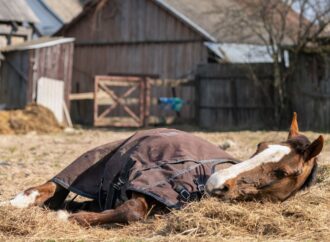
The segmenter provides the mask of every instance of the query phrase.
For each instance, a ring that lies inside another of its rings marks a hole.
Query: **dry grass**
[[[302,192],[283,203],[267,203],[263,204],[254,202],[232,204],[220,202],[214,199],[205,199],[201,202],[189,204],[185,209],[158,216],[125,226],[118,225],[84,229],[75,224],[58,222],[54,212],[45,210],[41,208],[17,209],[6,207],[0,207],[0,240],[19,240],[24,241],[41,240],[89,241],[93,240],[142,241],[146,240],[157,241],[247,241],[263,240],[274,241],[329,240],[330,236],[330,155],[330,135],[325,135],[326,141],[326,146],[320,158],[320,171],[317,185],[308,191]],[[91,130],[70,134],[7,136],[0,136],[0,200],[8,199],[18,192],[29,186],[35,185],[45,181],[83,152],[97,145],[110,141],[126,137],[133,132],[127,131],[95,131]],[[280,140],[286,137],[286,132],[241,132],[217,133],[193,132],[216,144],[221,144],[230,139],[234,144],[228,151],[238,157],[245,158],[254,152],[255,147],[258,142],[264,140]],[[308,132],[310,139],[318,137],[316,133]]]

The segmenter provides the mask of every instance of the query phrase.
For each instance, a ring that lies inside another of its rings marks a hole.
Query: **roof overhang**
[[[208,49],[212,52],[219,58],[221,62],[238,63],[274,63],[271,55],[271,51],[269,47],[264,45],[239,44],[224,43],[204,42]]]
[[[155,0],[155,3],[166,9],[174,15],[190,26],[196,31],[209,41],[215,42],[218,40],[214,37],[208,32],[200,26],[198,25],[186,16],[180,12],[178,11],[163,0]]]
[[[22,50],[26,50],[42,48],[48,47],[61,44],[72,42],[76,39],[72,38],[54,37],[44,37],[39,39],[38,39],[21,43],[16,45],[12,45],[1,48],[0,47],[0,52],[4,52],[2,53],[13,51]]]

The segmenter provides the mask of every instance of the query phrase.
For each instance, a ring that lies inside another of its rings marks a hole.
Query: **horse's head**
[[[251,158],[238,164],[225,169],[216,171],[208,180],[206,186],[206,190],[210,195],[218,197],[222,200],[260,200],[283,201],[300,190],[313,184],[316,178],[317,162],[316,156],[322,151],[324,141],[321,135],[316,140],[311,143],[304,135],[299,134],[296,112],[294,114],[289,134],[287,141],[281,142],[282,143],[263,142],[259,144],[256,152]]]

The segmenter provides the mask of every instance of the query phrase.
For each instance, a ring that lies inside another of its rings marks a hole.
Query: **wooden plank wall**
[[[21,51],[14,51],[3,53],[5,60],[1,62],[0,71],[0,104],[4,103],[8,109],[18,108],[22,108],[27,104],[34,101],[33,93],[35,93],[36,88],[36,84],[39,78],[46,77],[64,81],[65,85],[65,100],[67,105],[70,106],[69,95],[71,92],[71,87],[73,52],[74,48],[73,43],[64,43],[66,44],[57,45],[43,48]]]
[[[87,16],[84,17],[59,34],[65,34],[76,38],[76,45],[84,45],[93,44],[96,42],[106,44],[124,44],[137,42],[176,41],[200,41],[202,37],[185,24],[163,9],[150,0],[111,0],[102,9],[90,11]]]
[[[105,7],[97,12],[93,11],[69,28],[58,34],[76,38],[73,71],[72,93],[92,92],[94,76],[99,75],[106,75],[117,73],[128,75],[142,74],[150,74],[155,75],[164,80],[180,79],[193,77],[198,64],[207,63],[207,50],[203,43],[205,39],[160,7],[149,0],[111,0]],[[88,124],[92,122],[93,105],[91,101],[72,102],[71,114],[76,122]],[[153,87],[153,96],[157,98],[163,96],[172,97],[172,90],[168,87]],[[190,119],[195,112],[184,107],[183,117]],[[193,96],[186,97],[186,95],[193,95],[193,91],[181,91],[178,87],[178,92],[185,93],[185,99],[192,100]]]
[[[256,65],[222,64],[209,64],[199,66],[197,77],[199,85],[197,89],[198,102],[199,106],[198,111],[199,125],[203,128],[218,130],[238,130],[247,129],[251,130],[262,129],[270,129],[274,127],[273,89],[271,84],[272,76],[272,70],[271,65],[264,64]],[[251,70],[257,74],[258,78],[251,77]]]
[[[299,128],[303,130],[309,130],[330,131],[330,53],[326,53],[320,54],[314,53],[306,54],[299,55],[298,68],[288,86],[291,110],[298,112]]]
[[[57,45],[44,48],[34,49],[36,50],[30,50],[30,58],[31,64],[33,63],[35,69],[31,69],[30,78],[30,85],[31,87],[35,86],[40,77],[45,77],[60,80],[64,82],[64,95],[66,104],[69,108],[70,103],[69,99],[69,95],[71,92],[72,66],[73,64],[73,54],[74,48],[73,43],[64,43],[66,44]],[[31,89],[30,92],[31,95]],[[32,97],[32,95],[29,96]]]
[[[4,104],[7,109],[11,109],[20,108],[24,107],[27,103],[28,76],[29,70],[29,58],[28,51],[17,51],[19,52],[4,53],[5,61],[1,61],[0,68],[0,104]]]
[[[151,96],[150,115],[153,121],[157,121],[161,122],[161,119],[165,117],[175,117],[175,122],[179,123],[186,122],[190,124],[196,120],[196,97],[195,82],[193,81],[186,82],[182,79],[182,83],[178,84],[178,80],[153,80],[151,87]],[[160,97],[174,97],[174,96],[182,99],[184,102],[183,106],[180,112],[180,117],[177,117],[176,113],[172,110],[168,110],[164,111],[160,104],[157,102]]]

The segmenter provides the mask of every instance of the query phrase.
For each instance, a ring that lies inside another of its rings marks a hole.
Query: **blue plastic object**
[[[185,101],[180,98],[176,97],[171,98],[165,97],[160,97],[159,100],[159,104],[160,102],[161,106],[170,106],[173,111],[180,112],[183,106],[184,102]]]

